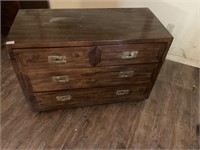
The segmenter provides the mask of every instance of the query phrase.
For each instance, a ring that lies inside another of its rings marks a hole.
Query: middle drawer
[[[100,87],[118,85],[137,84],[144,83],[148,83],[151,81],[152,75],[157,66],[157,64],[149,64],[147,65],[131,65],[123,66],[101,67],[89,68],[73,69],[61,68],[57,69],[57,70],[53,68],[51,69],[34,70],[30,70],[23,72],[22,71],[23,78],[24,76],[26,86],[32,91],[34,92],[51,91],[58,90],[75,89],[79,88]]]

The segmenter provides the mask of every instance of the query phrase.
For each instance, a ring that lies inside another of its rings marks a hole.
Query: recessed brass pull
[[[129,89],[125,89],[127,90],[118,90],[116,91],[116,95],[120,96],[124,95],[128,95],[129,93]]]
[[[68,82],[69,80],[69,79],[68,75],[64,75],[62,76],[53,76],[52,79],[53,81],[61,83]]]
[[[56,100],[60,102],[63,102],[71,100],[72,96],[71,98],[71,95],[65,95],[63,96],[56,96]]]
[[[134,75],[134,71],[123,71],[125,72],[120,72],[119,75],[120,78],[125,78],[132,77]]]
[[[66,56],[48,56],[48,62],[51,63],[66,63]]]
[[[138,51],[125,51],[124,53],[123,51],[122,58],[123,59],[129,59],[137,57],[138,53]]]

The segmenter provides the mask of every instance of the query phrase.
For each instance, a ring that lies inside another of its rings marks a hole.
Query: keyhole
[[[58,57],[57,59],[56,57],[56,61],[59,61]]]

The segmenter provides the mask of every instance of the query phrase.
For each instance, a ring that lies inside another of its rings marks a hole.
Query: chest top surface
[[[19,10],[11,29],[8,38],[9,41],[14,41],[18,44],[22,43],[39,42],[55,42],[78,41],[85,41],[120,40],[118,41],[129,40],[154,39],[171,38],[171,35],[154,15],[148,8],[104,8],[102,9],[47,9]]]

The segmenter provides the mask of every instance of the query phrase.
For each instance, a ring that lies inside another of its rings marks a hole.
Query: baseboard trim
[[[170,60],[184,64],[195,67],[200,68],[200,60],[190,59],[192,58],[186,58],[182,56],[171,54],[173,53],[168,53],[167,57],[165,58],[169,60]]]

